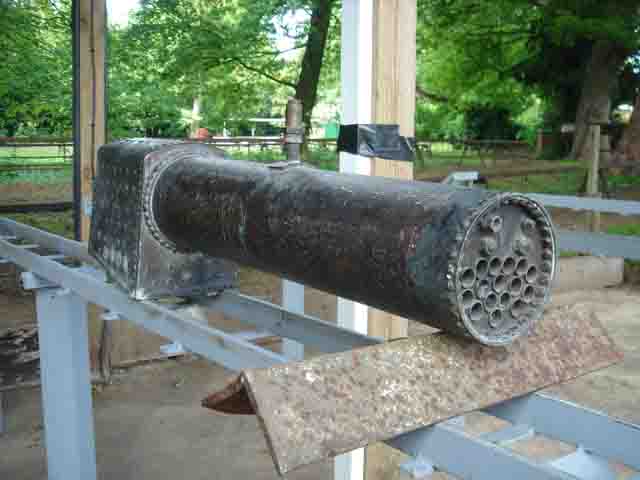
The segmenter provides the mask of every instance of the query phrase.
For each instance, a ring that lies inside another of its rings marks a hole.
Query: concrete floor
[[[200,407],[200,401],[205,395],[222,387],[231,373],[202,360],[186,358],[133,368],[116,375],[114,384],[94,392],[96,438],[99,478],[124,480],[203,479],[277,479],[265,442],[254,417],[216,415]],[[554,307],[579,304],[593,312],[607,327],[626,355],[624,363],[553,389],[560,396],[640,424],[640,292],[623,289],[557,295]],[[0,480],[44,480],[46,472],[39,391],[35,389],[5,395],[8,430],[0,439]],[[514,445],[515,449],[541,461],[572,451],[571,446],[536,438]],[[404,458],[381,446],[375,446],[377,456],[385,458],[370,465],[370,479],[409,478],[398,470],[398,462]],[[289,479],[332,479],[332,462],[326,462],[304,468],[289,475]],[[497,428],[496,421],[472,413],[467,423],[469,431],[476,434]],[[627,478],[632,472],[619,467],[620,478]],[[442,473],[432,478],[450,478]]]

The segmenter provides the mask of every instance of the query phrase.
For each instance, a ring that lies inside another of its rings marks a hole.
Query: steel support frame
[[[83,480],[96,478],[96,464],[94,426],[91,391],[91,377],[89,357],[87,302],[68,289],[44,287],[35,290],[40,350],[41,384],[48,476],[49,480]]]
[[[71,268],[60,264],[55,257],[44,257],[13,244],[7,237],[17,237],[43,247],[87,257],[82,245],[11,222],[0,221],[0,256],[30,271],[22,275],[24,287],[35,290],[40,333],[45,434],[50,479],[96,479],[96,474],[88,347],[86,305],[88,301],[99,304],[114,313],[113,318],[126,318],[141,326],[182,344],[212,361],[234,370],[285,363],[297,355],[281,355],[257,346],[242,338],[219,331],[197,321],[203,309],[226,312],[265,330],[314,346],[325,353],[381,342],[313,318],[296,312],[232,292],[204,301],[200,304],[171,308],[151,302],[135,302],[111,284],[106,283],[103,274],[92,267]],[[505,478],[559,479],[594,478],[588,474],[603,466],[604,458],[613,458],[640,470],[640,457],[634,447],[640,444],[640,428],[573,404],[538,394],[534,394],[487,409],[489,413],[514,423],[518,427],[491,437],[472,437],[463,432],[457,422],[445,422],[392,439],[388,443],[412,456],[428,460],[436,468],[466,478],[482,479]],[[499,446],[531,430],[556,439],[584,446],[583,450],[550,464],[538,464]],[[346,464],[350,473],[359,466]],[[342,461],[352,461],[347,455]],[[339,339],[334,345],[331,338]]]

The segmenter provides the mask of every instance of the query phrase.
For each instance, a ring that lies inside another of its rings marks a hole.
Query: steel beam
[[[87,302],[79,296],[64,289],[46,288],[36,290],[36,307],[38,319],[43,410],[48,480],[91,480],[96,478],[96,467],[93,412],[92,408],[87,313]]]
[[[487,413],[513,423],[522,423],[530,425],[539,434],[578,445],[583,445],[596,455],[619,461],[640,471],[640,427],[618,420],[614,421],[603,413],[545,395],[538,394],[515,399],[486,409]]]
[[[56,262],[22,249],[8,242],[0,240],[0,255],[9,257],[24,269],[52,282],[70,289],[86,300],[119,313],[125,318],[162,336],[176,340],[192,351],[233,370],[279,364],[285,362],[282,356],[218,330],[202,324],[187,307],[172,309],[156,303],[148,302],[138,302],[131,299],[121,290],[106,286],[104,274],[90,267],[79,269],[70,269]]]
[[[592,255],[640,260],[640,238],[636,236],[627,236],[611,235],[596,233],[576,231],[560,230],[558,233],[558,242],[560,250],[588,253]]]
[[[230,317],[242,320],[259,328],[267,330],[276,335],[292,339],[309,346],[312,346],[325,353],[334,353],[364,346],[374,345],[380,341],[370,337],[319,319],[300,313],[239,293],[227,290],[218,297],[202,299],[202,305],[214,311],[220,312]]]
[[[570,209],[576,211],[589,211],[605,213],[613,213],[623,215],[640,215],[640,202],[636,201],[615,200],[603,199],[591,197],[565,196],[558,195],[538,194],[526,194],[531,198],[536,200],[548,207],[563,208]]]
[[[463,479],[485,480],[502,479],[535,480],[576,480],[575,477],[557,470],[547,465],[537,463],[522,456],[498,446],[488,441],[470,436],[457,428],[444,422],[436,425],[418,430],[398,437],[388,442],[390,446],[396,448],[413,457],[425,456],[442,470]]]

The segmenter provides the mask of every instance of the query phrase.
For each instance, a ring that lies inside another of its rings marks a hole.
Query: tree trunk
[[[626,57],[626,52],[617,45],[609,41],[600,40],[594,43],[589,61],[586,67],[580,100],[576,117],[574,141],[571,156],[576,159],[585,160],[593,157],[593,143],[589,131],[590,123],[606,123],[610,120],[611,102],[611,95],[617,81],[619,70]],[[601,145],[606,149],[608,145]]]
[[[635,173],[640,169],[640,94],[636,99],[634,108],[629,125],[626,128],[620,141],[616,147],[616,149],[612,156],[612,160],[611,165],[615,167],[628,168]]]
[[[295,96],[302,102],[303,110],[303,119],[307,133],[310,129],[312,112],[317,100],[317,92],[331,17],[334,0],[313,0],[310,27],[300,73],[297,84]],[[303,157],[306,152],[306,147],[303,151]]]

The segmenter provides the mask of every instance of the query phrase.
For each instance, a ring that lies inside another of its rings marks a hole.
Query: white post
[[[287,309],[296,313],[304,314],[305,310],[304,285],[286,280],[282,280],[282,306]],[[282,353],[287,359],[295,361],[304,359],[304,344],[284,338],[282,345]]]
[[[342,0],[341,75],[342,124],[371,123],[373,110],[373,21],[374,7],[373,0]],[[338,298],[337,317],[338,325],[366,334],[368,329],[368,306]],[[334,480],[364,480],[364,449],[357,450],[337,457],[334,461]],[[371,175],[371,159],[346,153],[340,153],[340,171],[365,175]]]
[[[90,374],[87,309],[86,301],[71,292],[57,288],[41,288],[36,291],[36,304],[40,350],[41,382],[48,480],[96,480],[96,462]]]

